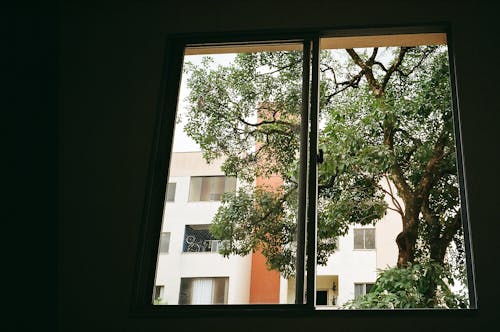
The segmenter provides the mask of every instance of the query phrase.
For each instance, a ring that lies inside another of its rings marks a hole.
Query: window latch
[[[318,164],[322,164],[324,161],[324,153],[322,149],[319,149],[317,157],[317,162]]]

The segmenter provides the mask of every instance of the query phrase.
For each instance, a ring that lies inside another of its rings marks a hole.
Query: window
[[[162,232],[160,238],[160,253],[163,254],[167,253],[169,252],[170,238],[170,232]]]
[[[180,288],[179,304],[227,304],[227,295],[229,278],[225,277],[216,277],[214,278],[182,278]]]
[[[355,283],[354,286],[354,292],[355,298],[358,298],[365,294],[369,293],[374,284],[375,283]]]
[[[354,229],[354,249],[375,249],[375,229],[373,228],[356,228],[358,229]]]
[[[224,242],[214,239],[209,230],[209,225],[188,225],[185,227],[185,231],[183,247],[183,252],[218,252],[219,248],[221,248]]]
[[[189,201],[220,201],[222,196],[226,192],[230,192],[235,191],[236,187],[236,180],[234,177],[218,176],[196,176],[191,178],[190,184]]]
[[[459,130],[454,129],[453,88],[449,74],[452,70],[444,33],[420,33],[350,36],[332,32],[332,36],[300,36],[280,41],[216,44],[207,43],[193,44],[181,38],[176,63],[169,63],[176,76],[165,105],[169,127],[159,132],[162,151],[172,150],[168,165],[162,165],[160,177],[151,181],[164,191],[164,173],[179,182],[179,193],[190,202],[210,201],[214,204],[151,204],[153,222],[171,226],[173,237],[183,241],[177,253],[217,252],[223,255],[182,255],[178,260],[158,259],[156,280],[169,285],[168,273],[174,270],[182,285],[167,298],[179,298],[178,304],[307,304],[322,305],[329,302],[340,308],[369,291],[374,283],[355,283],[355,280],[371,280],[377,269],[403,269],[418,261],[438,261],[444,265],[464,253],[466,259],[455,259],[456,272],[467,270],[468,279],[462,278],[460,288],[471,302],[465,306],[475,306],[468,238],[466,207],[460,188],[463,178],[459,161]],[[170,135],[175,123],[176,135],[187,135],[194,145],[181,151]],[[433,236],[447,243],[426,251],[426,247],[434,245]],[[206,275],[226,275],[223,288],[216,279]],[[345,247],[372,252],[338,251],[340,243]],[[238,272],[233,275],[213,271],[217,268]],[[221,300],[221,288],[232,295]],[[264,278],[252,280],[262,272]],[[240,287],[241,280],[251,280]],[[179,97],[176,90],[182,82]],[[329,281],[319,285],[320,278]],[[181,68],[185,74],[180,82]],[[432,223],[440,227],[430,229]]]
[[[169,202],[173,202],[175,201],[176,183],[169,183],[167,184],[167,188],[166,201]]]

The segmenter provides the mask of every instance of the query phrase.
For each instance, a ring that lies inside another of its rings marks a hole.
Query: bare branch
[[[371,57],[366,64],[354,50],[355,49],[346,49],[347,52],[356,65],[357,65],[362,69],[364,74],[373,93],[376,98],[383,95],[383,90],[381,86],[375,78],[372,70],[373,62],[370,62]],[[374,54],[373,52],[372,57],[376,56],[376,51],[374,48]]]
[[[448,139],[448,133],[446,127],[444,127],[434,145],[433,151],[433,155],[427,163],[424,174],[417,187],[417,191],[418,195],[422,198],[428,196],[430,190],[437,179],[439,174],[438,169],[440,163],[444,156],[444,147],[446,146]]]
[[[385,88],[393,73],[398,69],[401,64],[403,60],[405,55],[409,48],[407,47],[401,47],[397,58],[396,59],[391,65],[384,76],[381,86],[382,90],[385,90]]]
[[[257,74],[255,75],[256,79],[258,77],[266,76],[267,75],[271,75],[275,73],[279,72],[285,69],[290,68],[302,62],[302,60],[297,60],[299,61],[295,61],[285,66],[281,67],[279,67],[275,70],[274,71]]]
[[[389,195],[391,198],[392,203],[393,203],[397,210],[396,210],[403,218],[404,216],[404,211],[397,198],[397,195],[393,192],[392,185],[392,184],[387,174],[384,174],[384,177],[388,186],[389,190]],[[384,192],[386,192],[385,189]]]

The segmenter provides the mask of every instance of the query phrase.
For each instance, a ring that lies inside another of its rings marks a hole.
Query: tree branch
[[[404,211],[392,189],[392,185],[387,175],[385,174],[384,173],[384,177],[389,188],[389,191],[385,190],[381,185],[380,188],[391,197],[391,200],[394,205],[396,208],[397,209],[392,209],[399,213],[403,218],[404,216]]]
[[[401,47],[398,56],[394,62],[391,65],[384,76],[383,81],[382,79],[381,90],[385,90],[386,86],[392,75],[399,67],[401,64],[403,60],[405,55],[409,48],[405,47]]]
[[[373,53],[369,60],[365,63],[359,56],[354,49],[346,49],[347,52],[356,65],[357,65],[362,69],[364,74],[373,93],[376,98],[383,95],[383,89],[374,77],[372,69],[373,63],[372,57],[375,58],[377,52],[375,48]]]
[[[433,155],[427,163],[425,169],[424,174],[417,187],[417,195],[422,199],[428,196],[430,190],[437,179],[437,175],[441,172],[439,172],[437,170],[444,155],[444,149],[447,143],[448,139],[448,132],[445,125],[442,131],[439,136],[434,145],[433,151]]]
[[[281,67],[279,67],[275,70],[274,71],[257,74],[255,75],[256,79],[258,77],[269,75],[271,75],[273,74],[281,71],[285,69],[290,68],[302,62],[302,60],[297,60],[299,61],[295,61],[285,66]]]

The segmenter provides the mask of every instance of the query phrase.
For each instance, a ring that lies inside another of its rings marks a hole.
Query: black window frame
[[[449,23],[409,26],[365,27],[344,27],[332,29],[308,29],[296,31],[268,31],[224,33],[210,33],[169,35],[166,39],[165,56],[160,96],[158,107],[143,214],[143,220],[132,292],[131,311],[132,316],[189,316],[194,314],[211,316],[215,315],[228,316],[236,314],[246,315],[250,314],[293,317],[297,315],[339,317],[368,317],[379,316],[389,318],[396,311],[416,313],[423,311],[415,310],[388,309],[376,310],[316,310],[316,288],[315,284],[316,256],[316,239],[317,145],[319,94],[319,63],[320,39],[327,37],[367,36],[422,33],[445,33],[447,37],[448,55],[449,56],[457,163],[465,247],[470,308],[459,310],[431,309],[436,315],[456,315],[456,317],[476,313],[477,303],[475,284],[475,272],[468,204],[461,138],[460,114],[458,105],[453,48],[452,30]],[[158,242],[161,225],[166,187],[164,181],[168,176],[174,128],[185,48],[194,45],[241,45],[247,43],[262,43],[267,41],[272,43],[303,41],[305,54],[311,52],[311,57],[304,64],[309,63],[309,69],[303,76],[309,78],[310,85],[303,86],[303,94],[310,96],[308,117],[309,131],[305,143],[316,148],[305,150],[308,165],[316,165],[306,170],[308,184],[307,196],[299,190],[299,197],[303,194],[307,207],[307,215],[302,216],[307,225],[298,224],[298,228],[307,227],[306,252],[309,258],[306,268],[308,279],[303,283],[304,289],[314,290],[307,292],[304,303],[293,304],[211,305],[189,305],[153,306],[152,297],[156,268]]]

